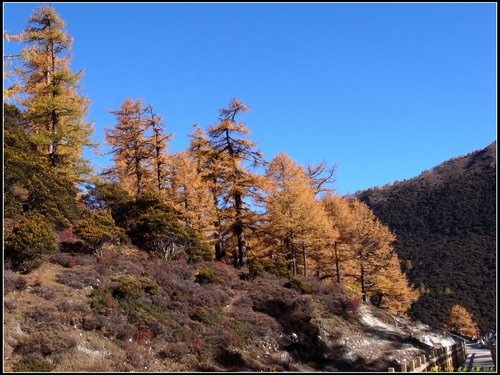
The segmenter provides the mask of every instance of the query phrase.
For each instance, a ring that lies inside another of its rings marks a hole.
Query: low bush
[[[10,311],[13,310],[15,310],[18,306],[18,305],[15,301],[6,299],[4,299],[4,308]]]
[[[50,257],[50,262],[61,265],[66,268],[73,268],[77,266],[93,264],[95,262],[95,258],[89,255],[85,256],[86,255],[76,255],[64,253],[57,253]]]
[[[315,290],[313,286],[309,283],[297,277],[291,277],[288,282],[284,285],[287,288],[291,288],[296,290],[303,294],[310,294],[314,292]]]
[[[284,257],[280,256],[277,256],[272,259],[270,258],[261,259],[260,261],[265,271],[275,275],[287,278],[291,276],[291,273],[288,261]]]
[[[198,272],[195,277],[195,282],[196,282],[200,284],[223,284],[223,280],[220,275],[213,270],[209,269],[203,269]]]
[[[43,356],[37,353],[21,357],[14,365],[12,370],[15,372],[49,372],[54,371],[55,365],[43,358]]]
[[[8,270],[7,269],[4,273],[4,294],[6,294],[13,291],[20,291],[24,290],[27,286],[27,282],[24,276],[16,274],[15,272]]]
[[[58,274],[56,279],[58,283],[64,284],[72,287],[76,289],[83,289],[90,286],[95,286],[97,282],[97,273],[94,271],[79,269],[71,269],[69,270],[65,270]]]
[[[33,321],[40,322],[46,322],[44,323],[55,321],[57,318],[57,311],[54,309],[49,307],[37,306],[26,312],[26,317],[33,320]]]
[[[12,267],[15,270],[27,273],[40,266],[42,262],[42,254],[56,251],[56,239],[54,234],[52,225],[43,215],[36,213],[31,213],[25,215],[13,229],[5,235],[4,245],[5,257],[10,259]]]
[[[343,299],[343,307],[346,312],[356,313],[359,309],[361,303],[360,302],[359,298],[355,297],[350,297]]]
[[[55,298],[57,294],[55,289],[49,287],[43,286],[36,286],[32,288],[32,293],[36,294],[49,301],[54,299]]]
[[[207,324],[209,324],[211,320],[210,319],[209,314],[204,310],[200,309],[196,309],[192,315],[189,317],[193,320],[201,322]]]

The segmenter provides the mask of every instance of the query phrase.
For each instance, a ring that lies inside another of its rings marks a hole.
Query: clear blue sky
[[[251,129],[251,136],[268,161],[283,150],[300,164],[326,162],[338,165],[335,187],[339,195],[410,178],[450,158],[484,148],[496,139],[496,3],[342,3],[67,3],[51,3],[66,22],[67,33],[74,37],[72,70],[84,70],[81,92],[90,98],[91,105],[87,119],[96,123],[94,138],[105,152],[104,128],[113,126],[115,119],[107,110],[119,108],[126,97],[140,98],[165,117],[168,131],[175,134],[170,151],[185,149],[195,122],[204,128],[217,122],[219,109],[225,107],[233,96],[245,101],[253,109],[239,118]],[[4,3],[4,30],[16,34],[26,26],[28,17],[40,3]],[[87,153],[96,167],[108,165],[110,159]],[[18,43],[4,43],[4,54],[20,49]]]

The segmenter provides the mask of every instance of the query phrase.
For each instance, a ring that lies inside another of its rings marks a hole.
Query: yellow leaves
[[[445,323],[445,327],[451,330],[455,331],[472,338],[477,338],[479,335],[479,330],[478,326],[474,320],[473,315],[462,306],[458,304],[454,304],[450,310],[449,316],[449,320]]]

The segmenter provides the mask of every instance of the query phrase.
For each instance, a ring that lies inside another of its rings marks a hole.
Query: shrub
[[[102,288],[93,288],[90,294],[91,301],[90,306],[96,313],[101,313],[99,312],[105,313],[108,308],[109,298],[113,298],[110,291]]]
[[[200,354],[204,351],[205,347],[205,343],[204,339],[200,338],[194,338],[196,339],[192,339],[188,344],[188,346],[192,352],[196,354]]]
[[[71,269],[63,271],[57,275],[57,282],[63,284],[70,286],[76,289],[82,289],[89,286],[94,286],[96,283],[96,273],[88,270],[76,269]]]
[[[265,270],[263,265],[261,261],[255,260],[251,260],[248,265],[249,273],[249,277],[250,279],[254,279],[259,276],[263,274]]]
[[[58,329],[58,323],[47,324],[43,323],[36,326],[36,332],[34,332],[28,337],[20,339],[15,348],[15,352],[22,355],[27,355],[39,353],[45,356],[56,354],[63,353],[76,346],[76,342],[72,335],[67,334]]]
[[[75,226],[75,233],[92,251],[98,258],[101,258],[103,254],[103,248],[105,243],[119,237],[123,237],[124,233],[122,229],[116,226],[112,216],[107,211],[104,210],[100,211],[92,211],[87,213],[86,217],[78,222]]]
[[[38,295],[47,300],[52,300],[56,297],[56,292],[53,288],[41,286],[35,286],[32,290],[33,293]]]
[[[124,299],[129,297],[136,298],[140,297],[144,293],[152,295],[156,294],[158,292],[159,288],[155,281],[145,277],[136,277],[128,275],[120,275],[112,278],[113,282],[111,286],[113,296],[119,299]]]
[[[8,310],[15,310],[17,307],[18,306],[16,302],[11,300],[4,299],[4,308]]]
[[[24,290],[27,286],[27,282],[24,276],[20,275],[18,275],[10,270],[6,270],[4,274],[4,293],[6,294],[13,291],[20,291]]]
[[[222,279],[215,271],[209,269],[206,269],[199,271],[197,275],[195,276],[195,280],[197,283],[204,284],[223,284],[223,280]]]
[[[101,314],[96,314],[98,315],[88,315],[83,318],[82,323],[82,328],[87,331],[97,330],[101,330],[106,324],[107,320],[105,316]]]
[[[154,332],[153,329],[149,328],[143,328],[138,330],[135,338],[138,343],[142,345],[149,343],[154,336]]]
[[[209,314],[205,311],[201,309],[196,309],[195,312],[189,317],[193,320],[208,324],[209,322],[210,324],[210,319]]]
[[[302,293],[303,294],[310,294],[314,292],[314,287],[310,284],[303,280],[297,277],[292,277],[284,286],[287,288],[291,288],[296,290]]]
[[[36,213],[30,213],[23,217],[10,233],[6,235],[4,247],[5,247],[5,256],[11,260],[12,268],[27,273],[40,266],[42,254],[56,251],[57,247],[52,225],[44,216]]]
[[[53,308],[39,306],[27,311],[26,314],[27,317],[37,322],[51,322],[57,319],[57,312]]]
[[[359,298],[355,297],[350,297],[343,300],[343,307],[345,311],[354,313],[358,311],[360,306],[360,302]]]
[[[125,355],[128,362],[130,364],[136,369],[141,371],[148,370],[149,364],[151,360],[151,355],[145,348],[139,347],[135,345],[128,345],[126,349]]]
[[[43,358],[39,353],[24,356],[17,361],[14,366],[13,369],[14,372],[50,372],[54,370],[55,366],[51,363]]]
[[[91,258],[88,254],[87,256],[83,255],[74,255],[63,253],[58,253],[53,255],[49,260],[53,263],[58,264],[66,268],[73,268],[80,265],[87,265],[93,263]]]
[[[261,263],[265,271],[283,277],[287,277],[287,278],[291,276],[291,272],[289,268],[289,264],[285,258],[281,256],[277,256],[272,259],[269,258],[260,260]]]

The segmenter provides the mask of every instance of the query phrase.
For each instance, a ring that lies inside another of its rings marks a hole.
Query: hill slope
[[[410,358],[428,351],[433,346],[454,344],[454,340],[449,334],[393,316],[372,306],[355,304],[337,285],[306,279],[302,280],[303,293],[291,287],[288,279],[267,273],[248,280],[248,270],[235,268],[220,262],[202,262],[190,265],[181,260],[168,262],[152,258],[132,247],[110,248],[98,263],[91,255],[57,254],[27,276],[7,271],[5,275],[4,354],[4,371],[55,371],[82,372],[131,371],[337,371],[370,370],[385,371],[403,358]]]
[[[495,330],[496,304],[496,141],[484,149],[447,161],[415,178],[381,188],[373,188],[357,193],[358,198],[369,205],[379,218],[397,234],[395,247],[411,282],[420,288],[422,295],[412,309],[412,316],[429,324],[438,324],[444,322],[452,305],[457,303],[462,305],[473,314],[482,331]]]

